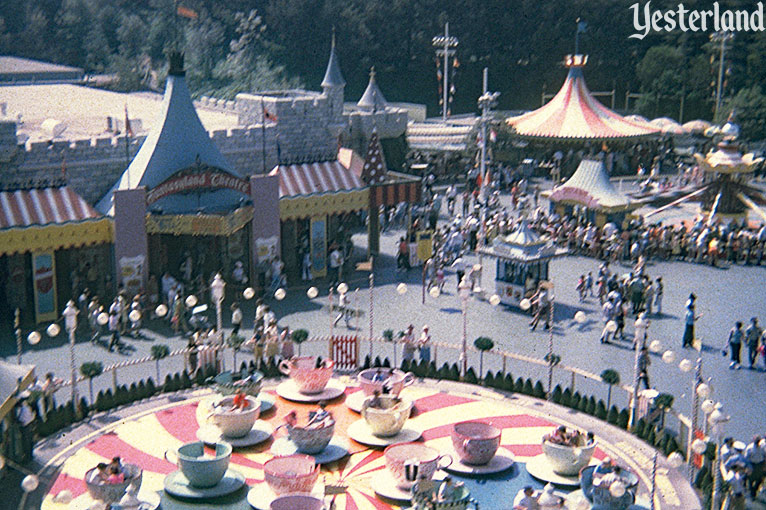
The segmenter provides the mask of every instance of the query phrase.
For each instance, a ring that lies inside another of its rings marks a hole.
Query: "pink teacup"
[[[305,356],[303,357],[294,357],[289,360],[281,360],[279,367],[280,371],[291,378],[295,383],[301,393],[308,394],[322,393],[333,373],[334,361],[329,359],[322,360],[319,367],[316,366],[318,358],[314,356]]]
[[[452,457],[448,455],[440,455],[438,451],[421,443],[401,443],[389,446],[384,451],[385,463],[396,482],[398,487],[404,489],[410,489],[418,480],[430,480],[438,469],[448,467],[452,462]]]
[[[397,369],[379,367],[364,370],[359,373],[357,377],[360,387],[366,396],[371,396],[376,391],[382,394],[384,386],[389,387],[389,393],[395,396],[399,395],[402,389],[410,385],[414,382],[415,378],[413,374],[409,372],[406,373],[401,370]]]
[[[318,478],[319,472],[318,466],[313,457],[303,454],[293,454],[295,455],[273,457],[263,464],[264,478],[271,489],[277,496],[294,493],[310,493]]]
[[[323,500],[308,494],[287,494],[275,498],[270,504],[270,510],[323,510],[324,508]]]
[[[460,458],[462,463],[473,465],[483,465],[489,463],[495,455],[500,443],[501,434],[501,430],[489,424],[477,421],[467,421],[454,424],[451,435],[453,446]]]

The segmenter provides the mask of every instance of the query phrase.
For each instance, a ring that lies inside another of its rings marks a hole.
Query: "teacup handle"
[[[403,387],[405,387],[409,386],[414,383],[415,379],[415,375],[411,372],[407,372],[404,377],[403,382]]]
[[[451,456],[452,455],[446,454],[439,456],[438,462],[437,460],[439,469],[444,469],[448,467],[452,464],[453,460]],[[442,463],[445,459],[447,463],[443,464]]]
[[[167,461],[177,465],[178,463],[178,455],[176,450],[169,449],[164,452],[164,457]],[[170,457],[174,457],[174,459],[168,458],[170,454]]]
[[[282,360],[279,364],[278,369],[279,367],[279,371],[285,375],[290,375],[290,371],[289,364],[288,360]]]

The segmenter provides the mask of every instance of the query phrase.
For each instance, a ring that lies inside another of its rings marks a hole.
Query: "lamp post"
[[[69,335],[70,349],[71,388],[71,394],[72,404],[76,409],[77,403],[76,364],[75,361],[75,340],[77,324],[77,318],[78,310],[73,300],[69,300],[62,314],[64,316],[66,329]]]
[[[14,324],[17,346],[17,364],[21,365],[22,361],[22,335],[20,319],[20,310],[18,307],[15,311],[14,320]]]
[[[723,435],[723,429],[726,423],[730,422],[730,417],[721,411],[721,404],[718,403],[708,417],[708,421],[711,426],[716,439],[716,453],[713,467],[714,471],[713,476],[712,503],[711,510],[717,510],[721,506],[719,501],[721,484],[720,455],[721,439]]]
[[[480,120],[481,126],[481,138],[482,142],[481,149],[480,174],[482,177],[482,184],[480,192],[481,199],[486,203],[487,195],[486,163],[487,149],[487,124],[490,119],[490,109],[495,106],[500,92],[488,92],[488,68],[483,68],[483,91],[478,100],[478,105],[481,111],[481,116]]]
[[[211,284],[211,292],[216,308],[216,326],[221,343],[223,340],[222,308],[225,292],[225,283],[220,273],[216,273]]]
[[[549,324],[549,332],[548,353],[547,357],[548,361],[548,400],[552,399],[552,387],[554,363],[553,356],[553,346],[554,334],[553,330],[554,310],[554,300],[555,296],[553,294],[554,285],[552,281],[545,282],[545,286],[548,290],[549,314],[548,320]]]
[[[471,287],[465,276],[458,285],[458,294],[461,300],[462,306],[462,316],[463,320],[462,331],[462,344],[460,357],[460,361],[462,369],[462,375],[464,378],[467,371],[467,308],[471,293]]]
[[[445,28],[444,35],[435,36],[432,40],[432,44],[436,49],[437,58],[443,56],[443,79],[442,102],[442,120],[446,123],[448,115],[449,86],[449,57],[455,54],[455,49],[458,45],[458,39],[454,37],[449,36],[449,23],[445,23]]]
[[[733,32],[721,31],[710,35],[711,42],[720,43],[720,51],[719,66],[715,99],[714,120],[718,119],[718,115],[723,94],[722,86],[723,87],[724,62],[726,49],[726,42],[732,40],[734,36]]]

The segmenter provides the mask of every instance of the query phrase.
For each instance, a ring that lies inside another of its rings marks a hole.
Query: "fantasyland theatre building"
[[[193,101],[186,83],[182,54],[172,54],[164,97],[145,93],[121,94],[82,86],[82,70],[10,57],[0,57],[0,315],[4,319],[19,309],[25,321],[55,320],[75,291],[86,287],[99,296],[110,296],[120,284],[130,293],[145,287],[151,274],[159,281],[165,270],[178,277],[185,257],[193,258],[195,276],[220,271],[228,280],[236,265],[242,264],[251,281],[257,281],[274,256],[281,256],[291,282],[300,277],[300,253],[309,252],[314,277],[326,275],[330,246],[342,240],[344,229],[356,221],[353,213],[420,199],[420,181],[387,170],[381,146],[403,148],[409,110],[386,102],[371,71],[369,85],[358,103],[344,103],[344,82],[333,43],[321,91],[289,90],[237,95],[234,102],[205,98]],[[369,251],[378,252],[377,214],[370,214]]]

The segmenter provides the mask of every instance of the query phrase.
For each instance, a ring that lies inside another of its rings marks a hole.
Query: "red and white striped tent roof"
[[[346,167],[338,160],[331,161],[286,165],[279,165],[269,175],[279,175],[280,198],[315,195],[358,190],[366,188],[365,184],[358,175]]]
[[[570,69],[565,82],[561,89],[547,104],[536,110],[507,120],[508,124],[514,128],[518,135],[530,138],[580,140],[609,140],[642,137],[657,133],[661,130],[646,123],[628,120],[603,105],[594,98],[586,85],[582,70],[587,60],[587,55],[567,55],[565,65]]]
[[[61,187],[52,187],[0,192],[0,230],[74,222],[80,222],[103,217],[81,197],[67,186]]]

